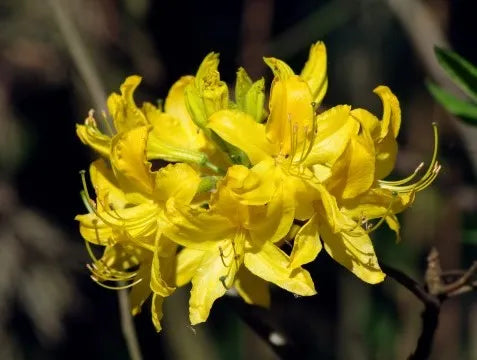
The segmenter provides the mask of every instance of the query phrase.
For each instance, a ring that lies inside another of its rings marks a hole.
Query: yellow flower
[[[121,94],[114,93],[109,96],[107,103],[109,112],[113,120],[115,131],[111,130],[114,135],[112,137],[102,133],[98,128],[91,110],[84,125],[77,125],[77,134],[81,141],[88,145],[108,160],[111,154],[111,147],[115,137],[138,127],[148,126],[152,128],[147,141],[147,159],[160,159],[173,162],[185,162],[209,168],[214,172],[219,172],[219,168],[208,160],[210,156],[217,159],[215,146],[204,136],[203,131],[196,126],[187,112],[184,95],[185,88],[195,80],[193,76],[185,76],[179,79],[171,88],[165,102],[165,112],[150,103],[145,102],[141,109],[136,106],[133,95],[141,80],[140,76],[129,76],[120,87]],[[219,165],[223,165],[223,161],[219,160]]]
[[[243,264],[254,275],[299,295],[312,295],[316,292],[308,271],[298,267],[293,270],[288,268],[289,258],[275,243],[286,235],[293,221],[293,212],[292,201],[283,190],[275,192],[267,205],[244,205],[250,192],[270,191],[269,183],[261,177],[266,175],[260,165],[251,169],[237,165],[229,168],[225,177],[220,183],[210,202],[210,209],[193,208],[178,204],[173,200],[168,200],[166,216],[170,224],[163,232],[172,240],[186,247],[178,256],[178,267],[189,269],[189,274],[181,283],[193,279],[190,303],[190,320],[193,325],[206,320],[214,301],[225,293],[238,280],[239,293],[250,302],[265,304],[263,285],[241,269]],[[256,299],[251,295],[247,296],[255,288],[259,288],[262,295]]]
[[[93,279],[101,285],[110,288],[132,287],[131,297],[134,301],[133,313],[137,313],[144,300],[153,292],[153,322],[159,332],[160,324],[162,298],[167,297],[175,290],[175,260],[177,245],[162,235],[159,219],[169,199],[174,198],[178,203],[189,204],[195,195],[200,183],[199,175],[188,165],[183,163],[171,164],[155,172],[150,171],[150,164],[146,159],[146,144],[149,127],[143,126],[120,133],[114,137],[110,155],[112,169],[101,159],[92,163],[90,170],[91,180],[97,196],[96,204],[91,200],[85,183],[85,203],[91,213],[84,215],[79,215],[75,218],[80,222],[80,231],[85,240],[89,243],[105,246],[105,251],[101,259],[96,259],[91,251]],[[121,258],[108,255],[113,249],[127,249],[131,251]],[[104,284],[109,282],[120,283],[116,286]],[[139,270],[133,269],[139,265]]]

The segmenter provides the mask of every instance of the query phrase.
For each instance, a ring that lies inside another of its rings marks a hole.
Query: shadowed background
[[[171,84],[182,75],[194,74],[203,57],[210,51],[220,52],[222,79],[233,84],[237,67],[243,65],[254,78],[264,75],[269,85],[271,74],[262,63],[262,56],[279,56],[299,72],[307,57],[310,44],[323,39],[328,49],[329,87],[323,107],[345,103],[381,114],[380,101],[371,91],[380,84],[388,85],[400,99],[403,117],[399,157],[393,178],[411,173],[420,162],[430,160],[433,143],[431,122],[440,124],[440,160],[444,167],[436,183],[418,195],[416,203],[400,217],[403,229],[401,243],[396,245],[393,233],[383,227],[372,236],[380,259],[421,281],[429,248],[436,245],[445,268],[466,268],[477,255],[477,192],[475,181],[477,166],[477,137],[431,99],[423,83],[430,77],[449,87],[432,55],[433,44],[450,47],[477,64],[475,1],[415,0],[306,0],[291,2],[267,0],[222,1],[74,0],[3,0],[0,9],[0,359],[129,359],[121,332],[116,294],[94,285],[85,266],[88,259],[73,216],[85,212],[79,196],[80,184],[79,170],[87,168],[94,156],[75,136],[75,124],[83,121],[89,109],[104,110],[104,96],[118,89],[125,76],[133,74],[144,76],[136,101],[164,99]],[[266,319],[279,328],[287,329],[300,352],[296,356],[305,359],[404,359],[414,348],[420,332],[421,305],[408,291],[389,280],[374,287],[364,284],[322,252],[315,263],[309,266],[319,294],[311,298],[297,298],[274,287],[271,310]],[[191,328],[187,319],[187,288],[166,301],[163,333],[156,334],[151,323],[148,303],[134,321],[144,359],[276,359],[268,346],[245,324],[233,299],[218,299],[207,324]],[[477,295],[473,293],[449,301],[443,306],[432,359],[477,359]],[[83,42],[86,53],[78,53]],[[251,315],[261,322],[260,314]]]

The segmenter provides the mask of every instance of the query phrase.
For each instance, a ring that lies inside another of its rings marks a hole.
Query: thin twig
[[[121,323],[122,332],[126,342],[128,350],[131,360],[142,360],[142,356],[136,334],[133,319],[131,314],[129,298],[128,289],[123,289],[118,291],[118,296],[119,308]]]
[[[432,295],[427,292],[426,288],[404,273],[388,265],[381,264],[381,267],[384,272],[415,295],[425,306],[422,316],[422,329],[421,334],[418,340],[416,348],[409,358],[411,360],[422,360],[426,359],[430,356],[434,335],[437,328],[440,311],[441,301],[437,296]]]
[[[432,249],[431,253],[428,257],[428,266],[426,272],[426,286],[422,285],[401,271],[385,264],[381,264],[381,267],[384,272],[415,295],[424,305],[424,310],[422,314],[422,330],[416,348],[409,358],[411,360],[420,360],[429,358],[431,353],[434,336],[437,329],[441,307],[444,301],[450,297],[476,289],[477,281],[472,281],[473,276],[477,273],[477,262],[474,262],[470,268],[466,271],[459,270],[450,272],[442,271],[440,264],[439,255],[436,249]],[[445,281],[445,276],[450,273],[462,275],[452,283],[448,284]]]
[[[106,100],[106,94],[98,73],[90,57],[89,57],[85,46],[76,27],[65,9],[62,0],[48,0],[53,11],[55,19],[63,37],[68,50],[75,65],[88,90],[97,110],[100,111],[105,108]],[[107,132],[107,127],[103,130]]]
[[[100,77],[93,63],[87,54],[86,48],[80,37],[79,33],[71,19],[65,10],[61,0],[48,0],[53,11],[55,19],[65,40],[67,46],[71,56],[95,104],[97,109],[103,109],[106,102],[106,98],[104,88],[100,80]],[[118,290],[118,297],[121,326],[131,360],[142,360],[140,349],[130,308],[128,289]],[[106,126],[106,132],[108,127]]]

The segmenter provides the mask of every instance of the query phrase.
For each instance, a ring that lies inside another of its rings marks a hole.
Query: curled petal
[[[290,260],[286,254],[276,246],[270,242],[265,242],[261,250],[255,253],[247,252],[244,259],[245,265],[252,273],[259,277],[295,294],[303,296],[307,296],[316,294],[313,282],[310,275],[306,270],[299,268],[293,270],[288,267]]]

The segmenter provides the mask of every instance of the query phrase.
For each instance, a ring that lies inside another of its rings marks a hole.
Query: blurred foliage
[[[463,100],[455,96],[431,82],[427,82],[428,89],[437,101],[443,105],[449,112],[461,118],[472,125],[477,126],[477,67],[473,65],[468,61],[453,51],[440,48],[436,46],[435,53],[439,63],[457,86],[459,86],[471,100]]]

